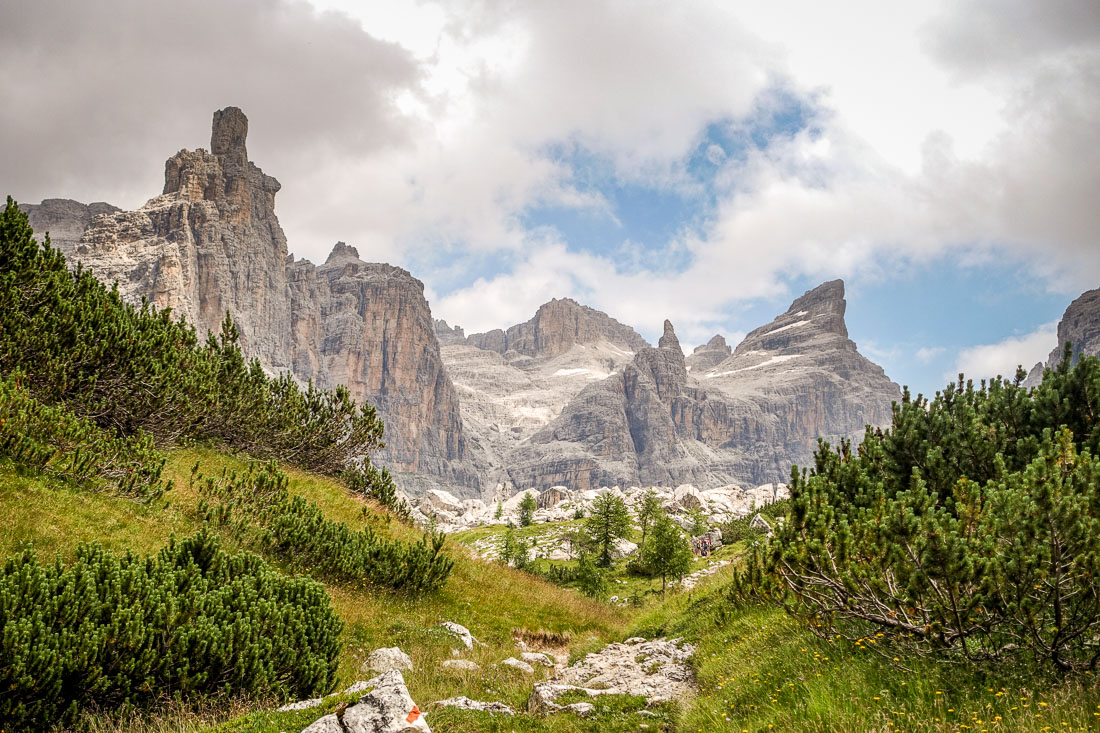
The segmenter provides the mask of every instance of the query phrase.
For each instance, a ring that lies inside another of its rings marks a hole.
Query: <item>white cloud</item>
[[[921,362],[927,364],[934,360],[946,351],[946,347],[920,347],[915,353],[916,358]]]
[[[969,379],[977,380],[1001,376],[1013,379],[1018,365],[1027,370],[1040,361],[1045,361],[1051,350],[1057,343],[1057,322],[1052,322],[1041,326],[1031,333],[1008,337],[999,343],[975,346],[962,350],[957,358],[954,372],[945,374],[944,379],[955,380],[961,372]]]
[[[1100,120],[1100,14],[1095,3],[1012,3],[969,2],[888,3],[866,0],[839,5],[801,0],[678,3],[607,0],[513,3],[494,0],[413,3],[314,0],[348,15],[319,13],[294,0],[208,0],[188,5],[119,3],[117,8],[41,0],[0,25],[0,92],[21,102],[0,109],[0,184],[28,200],[57,195],[136,206],[159,189],[160,162],[181,146],[205,146],[210,113],[236,103],[251,117],[251,157],[284,184],[276,206],[295,254],[321,260],[336,239],[346,240],[370,260],[435,262],[415,272],[433,292],[433,272],[459,285],[433,295],[435,314],[474,331],[523,321],[549,297],[574,296],[644,330],[671,318],[685,343],[707,340],[734,302],[785,295],[792,277],[888,276],[906,263],[1015,258],[1062,292],[1079,292],[1100,280],[1095,234],[1100,230],[1100,147],[1094,143]],[[610,165],[609,179],[683,189],[686,160],[709,123],[744,120],[777,87],[815,105],[814,128],[744,158],[709,148],[704,155],[720,169],[714,218],[667,244],[690,256],[686,270],[624,252],[601,255],[524,226],[522,213],[538,203],[588,210],[612,220],[621,213],[546,150],[553,146],[582,148]],[[480,256],[504,253],[510,269],[489,278],[476,270]]]

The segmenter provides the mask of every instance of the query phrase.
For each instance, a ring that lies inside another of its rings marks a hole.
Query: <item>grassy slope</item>
[[[422,703],[462,694],[475,699],[500,700],[522,709],[532,680],[497,663],[515,653],[512,629],[563,631],[570,633],[573,657],[627,635],[682,636],[698,645],[696,661],[700,691],[679,717],[671,708],[658,709],[659,718],[644,719],[650,730],[971,730],[1095,730],[1100,728],[1100,687],[1088,676],[1070,682],[1032,677],[1013,667],[977,676],[970,670],[917,662],[908,672],[870,650],[819,640],[776,608],[734,609],[722,595],[724,572],[706,581],[692,593],[671,595],[662,603],[654,599],[640,612],[612,609],[498,565],[474,559],[457,543],[451,544],[457,567],[443,592],[420,598],[383,591],[330,586],[334,603],[346,626],[340,685],[368,676],[357,668],[367,653],[380,646],[400,646],[412,657],[417,670],[406,676],[414,698]],[[191,466],[198,460],[206,474],[245,464],[206,449],[174,452],[166,469],[177,485],[167,504],[150,507],[75,490],[61,482],[21,475],[0,462],[0,556],[31,546],[43,554],[70,555],[80,541],[98,540],[113,550],[155,551],[173,534],[194,532],[193,509],[198,499],[188,484]],[[571,716],[493,718],[486,714],[426,707],[430,724],[438,731],[525,730],[639,730],[638,700],[604,700],[595,720]],[[378,515],[330,481],[290,470],[293,490],[320,504],[329,516],[359,527],[365,521],[379,522]],[[486,644],[465,656],[483,665],[476,673],[444,673],[438,663],[450,657],[454,644],[435,627],[445,619],[461,622]],[[219,731],[299,731],[323,710],[284,714],[257,711],[223,724]],[[194,730],[227,717],[227,713],[196,716],[192,711],[170,712],[152,723],[116,725],[97,719],[94,730]],[[416,531],[391,523],[387,531],[410,539]]]
[[[720,576],[690,595],[679,595],[639,617],[631,634],[681,636],[698,645],[696,656],[699,693],[679,723],[683,731],[737,730],[752,731],[885,731],[889,730],[986,731],[1100,730],[1100,687],[1091,675],[1069,681],[1036,677],[1010,665],[979,675],[973,669],[909,660],[909,672],[865,643],[863,650],[846,643],[822,641],[777,607],[734,608],[724,597]]]
[[[414,700],[429,701],[462,694],[478,699],[501,700],[522,708],[530,691],[530,679],[498,663],[518,653],[512,635],[514,628],[568,633],[573,651],[588,651],[624,635],[628,619],[625,613],[525,575],[473,557],[461,545],[452,544],[449,551],[457,563],[443,591],[419,597],[382,590],[333,585],[329,588],[337,611],[346,624],[340,667],[341,687],[370,676],[358,668],[370,651],[383,646],[399,646],[412,658],[417,672],[407,677]],[[176,451],[171,456],[165,473],[177,484],[165,503],[146,507],[125,500],[87,493],[48,478],[20,475],[8,464],[0,463],[0,557],[32,546],[44,558],[56,553],[69,558],[80,542],[97,541],[115,551],[155,552],[172,534],[187,535],[199,526],[193,518],[198,499],[189,484],[191,466],[198,461],[204,474],[243,468],[247,463],[204,449]],[[330,480],[290,470],[292,490],[320,504],[328,516],[358,527],[371,520],[392,534],[410,539],[420,536],[414,529],[380,521],[378,514]],[[479,672],[458,674],[441,670],[438,663],[452,657],[455,641],[437,627],[448,619],[466,625],[485,645],[464,656],[483,665]],[[450,730],[482,730],[484,713],[447,713]],[[289,730],[303,715],[276,717],[255,730]],[[184,729],[198,724],[184,716],[167,727]],[[237,547],[231,538],[226,538],[227,548]]]

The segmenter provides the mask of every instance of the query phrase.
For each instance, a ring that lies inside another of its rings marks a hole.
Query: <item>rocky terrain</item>
[[[1058,325],[1057,333],[1058,339],[1057,345],[1051,351],[1046,362],[1039,362],[1032,368],[1024,382],[1025,386],[1037,386],[1041,381],[1044,368],[1053,368],[1062,360],[1067,343],[1071,344],[1074,356],[1074,364],[1082,356],[1100,356],[1100,288],[1086,291],[1069,305]]]
[[[117,281],[122,297],[135,303],[144,298],[187,318],[200,332],[217,331],[228,310],[238,324],[245,353],[272,371],[291,371],[298,379],[329,387],[345,383],[356,399],[369,399],[377,408],[386,425],[386,447],[376,459],[393,471],[400,486],[414,494],[439,484],[467,494],[477,494],[486,470],[476,467],[465,437],[456,391],[445,371],[422,284],[405,271],[388,265],[361,262],[355,249],[339,242],[323,266],[292,259],[273,207],[280,183],[248,160],[246,145],[248,122],[241,110],[229,107],[214,114],[210,150],[181,151],[166,161],[164,191],[136,211],[122,211],[104,204],[85,205],[53,199],[28,208],[36,231],[49,231],[68,256],[78,260],[104,281]]]
[[[548,524],[548,533],[539,544],[539,556],[551,559],[569,559],[570,548],[561,542],[567,542],[564,531],[554,523],[569,521],[579,514],[589,516],[598,497],[606,493],[621,497],[631,514],[635,516],[646,491],[653,491],[665,512],[684,529],[689,529],[694,525],[696,513],[712,527],[748,515],[767,504],[790,497],[787,485],[780,483],[772,483],[748,488],[730,485],[700,491],[690,483],[674,487],[616,487],[582,490],[571,490],[564,486],[555,486],[544,490],[526,489],[492,503],[474,499],[461,499],[443,490],[433,489],[411,502],[413,519],[420,525],[431,524],[441,531],[451,533],[486,525],[520,525],[520,504],[526,494],[535,499],[537,509],[532,514],[533,524]],[[496,549],[494,542],[478,548],[481,555],[494,558]],[[550,557],[555,548],[562,551],[562,557]],[[624,556],[633,551],[629,548],[624,548]]]
[[[461,346],[444,347],[444,357],[463,393],[463,413],[478,435],[504,433],[522,422],[526,426],[492,445],[515,487],[545,488],[560,484],[579,491],[617,485],[675,486],[685,482],[708,488],[731,484],[755,485],[785,480],[792,464],[808,464],[820,437],[836,444],[841,438],[860,439],[865,425],[888,425],[892,401],[901,397],[899,387],[887,378],[882,369],[862,356],[847,335],[843,282],[834,280],[807,292],[773,322],[750,333],[733,351],[720,335],[685,358],[671,323],[666,321],[658,347],[638,346],[627,363],[618,362],[607,376],[582,387],[560,408],[553,401],[509,403],[504,394],[531,394],[528,388],[507,387],[499,362],[484,349],[475,352]],[[464,384],[473,392],[486,392],[477,382],[492,370],[490,381],[501,394],[493,403],[497,414],[472,414]],[[547,421],[527,438],[526,431],[540,419]],[[535,419],[519,410],[541,408]],[[577,345],[564,354],[579,354]]]

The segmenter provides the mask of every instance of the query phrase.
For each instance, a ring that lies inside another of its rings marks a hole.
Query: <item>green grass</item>
[[[607,573],[608,587],[608,598],[615,596],[619,602],[638,608],[647,608],[663,602],[661,577],[650,577],[629,572],[627,560],[618,560]],[[571,520],[559,523],[535,524],[514,529],[516,536],[528,541],[535,539],[540,547],[569,531],[579,529],[585,520]],[[492,540],[498,547],[508,529],[505,525],[487,525],[452,534],[452,540],[474,548],[476,543],[484,544]],[[689,572],[695,572],[721,560],[731,560],[745,551],[742,542],[729,546],[724,546],[712,551],[709,560],[696,557]],[[535,571],[545,573],[553,566],[576,567],[576,560],[557,561],[540,558],[533,561],[532,566]],[[699,586],[707,585],[727,575],[728,571],[722,570],[714,576],[703,579]],[[641,534],[636,527],[630,540],[640,544]],[[677,591],[670,578],[667,593]],[[565,586],[575,589],[575,583]]]
[[[859,646],[822,640],[775,607],[736,608],[723,596],[730,569],[724,569],[687,593],[673,592],[661,600],[658,580],[629,576],[621,560],[612,575],[611,593],[622,597],[652,589],[641,609],[612,607],[474,555],[465,543],[503,533],[502,527],[482,527],[450,538],[447,549],[457,563],[443,590],[418,596],[344,584],[329,584],[334,605],[345,623],[338,689],[371,676],[360,664],[375,647],[399,646],[411,656],[416,669],[405,676],[413,698],[420,703],[435,731],[713,731],[827,731],[840,730],[987,731],[1100,730],[1100,688],[1091,675],[1064,680],[1017,663],[985,670],[906,659],[907,669],[876,652],[874,642]],[[79,542],[96,540],[113,550],[157,551],[173,533],[182,536],[195,531],[198,496],[188,480],[195,461],[207,475],[247,467],[247,462],[205,447],[172,452],[165,473],[177,486],[163,500],[147,506],[74,488],[64,481],[23,473],[0,461],[0,554],[6,556],[30,546],[44,556],[71,557]],[[650,709],[656,716],[642,715],[639,697],[613,696],[597,698],[595,714],[583,719],[572,713],[536,716],[524,712],[533,681],[546,678],[549,671],[537,666],[534,679],[499,663],[518,654],[513,632],[552,632],[569,641],[546,650],[576,658],[626,636],[680,636],[695,644],[698,694],[681,708],[670,704]],[[188,707],[168,700],[159,710],[85,719],[82,729],[94,733],[185,731],[269,733],[299,730],[343,700],[337,696],[316,710],[275,714],[276,701],[205,701]],[[291,489],[321,506],[328,517],[359,527],[369,522],[392,536],[415,540],[417,530],[386,520],[369,502],[348,494],[338,482],[290,469]],[[460,655],[482,665],[476,672],[442,670],[459,645],[438,627],[449,619],[467,626],[485,645]],[[435,707],[430,702],[458,695],[507,703],[521,713],[513,717]],[[518,531],[528,537],[560,532],[577,521],[558,525],[533,525]],[[712,559],[736,558],[742,545],[717,550]],[[226,547],[242,549],[233,537],[225,537]]]
[[[338,689],[374,675],[361,669],[362,662],[377,647],[399,646],[413,659],[415,672],[406,676],[413,699],[431,701],[458,695],[503,701],[522,710],[530,693],[532,678],[499,663],[509,656],[519,656],[513,631],[554,632],[569,637],[569,648],[547,648],[558,653],[588,652],[624,636],[629,614],[477,557],[461,544],[449,541],[447,551],[457,562],[443,590],[420,595],[346,584],[328,584],[335,608],[345,623]],[[201,524],[195,519],[199,497],[190,480],[192,467],[197,461],[203,474],[247,468],[248,462],[205,447],[175,451],[170,456],[164,473],[176,486],[163,500],[149,505],[89,492],[41,475],[24,475],[9,464],[0,463],[0,553],[4,556],[33,547],[43,559],[59,554],[68,560],[81,542],[97,541],[114,550],[132,549],[145,554],[157,551],[174,532],[178,537],[194,532]],[[319,504],[327,516],[358,528],[369,522],[387,534],[405,539],[418,539],[421,532],[384,518],[371,503],[350,494],[336,481],[285,468],[291,480],[291,491]],[[201,729],[218,715],[189,715],[174,708],[167,717],[132,717],[118,723],[96,722],[101,730]],[[469,628],[484,645],[460,656],[481,664],[477,672],[458,673],[440,668],[440,662],[451,658],[460,644],[438,627],[443,621],[455,621]],[[245,730],[292,730],[303,713],[284,724],[264,721],[284,720],[284,715],[257,711]],[[464,712],[450,730],[480,730],[481,721]],[[228,549],[243,549],[232,536],[225,536]],[[303,714],[307,721],[319,716],[317,710]],[[534,679],[545,677],[547,671],[538,667]]]
[[[906,658],[907,669],[877,651],[873,642],[860,645],[822,640],[774,605],[737,609],[726,600],[720,583],[689,596],[681,594],[640,617],[631,633],[643,636],[680,636],[697,645],[695,661],[699,691],[679,722],[679,730],[794,731],[876,730],[937,731],[991,731],[1100,730],[1100,687],[1091,675],[1066,681],[1015,663],[984,671]]]

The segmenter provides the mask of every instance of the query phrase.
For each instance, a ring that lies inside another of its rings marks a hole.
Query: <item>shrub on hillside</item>
[[[307,578],[289,578],[268,567],[259,557],[247,554],[230,556],[220,550],[216,537],[202,532],[182,541],[172,542],[155,556],[115,555],[97,545],[81,545],[71,566],[65,567],[60,560],[42,566],[30,552],[9,559],[0,573],[0,720],[13,730],[39,730],[71,721],[80,708],[92,705],[108,708],[146,704],[174,694],[256,694],[298,699],[328,692],[335,684],[341,626],[323,586]]]
[[[160,480],[166,458],[156,450],[149,435],[143,432],[124,438],[117,437],[88,420],[79,418],[63,406],[50,407],[36,400],[20,385],[21,374],[7,377],[0,376],[0,456],[22,467],[63,477],[85,486],[104,483],[116,494],[148,500],[159,495],[170,487]]]
[[[911,651],[980,661],[1023,655],[1047,660],[1062,670],[1093,670],[1100,660],[1100,362],[1087,357],[1071,368],[1068,348],[1066,359],[1032,391],[1019,387],[1022,371],[1014,383],[997,379],[978,388],[961,380],[929,401],[904,395],[889,430],[870,430],[856,452],[845,442],[836,451],[821,443],[812,472],[792,472],[790,515],[771,541],[756,551],[740,580],[741,588],[784,600],[792,612],[811,618],[813,631],[907,648]]]
[[[336,476],[353,460],[381,446],[382,426],[372,406],[356,406],[344,387],[330,391],[299,387],[290,376],[268,377],[256,359],[247,363],[240,352],[237,330],[228,315],[219,335],[201,344],[193,328],[145,302],[139,308],[123,302],[116,288],[108,288],[79,265],[71,272],[63,255],[46,241],[37,243],[26,217],[10,198],[0,216],[0,375],[23,371],[23,387],[44,405],[62,406],[116,436],[135,436],[145,431],[161,449],[190,439],[214,440],[261,458],[275,458],[311,470]]]
[[[411,591],[431,591],[443,585],[453,566],[453,561],[441,552],[446,538],[442,533],[427,533],[416,543],[382,537],[370,525],[355,531],[344,523],[328,520],[317,505],[289,492],[287,476],[270,463],[263,466],[252,465],[242,474],[225,472],[218,478],[200,478],[201,510],[205,519],[244,535],[258,531],[258,541],[263,549],[319,576],[344,581],[361,581]]]
[[[396,517],[407,524],[411,524],[411,509],[408,503],[398,491],[389,472],[385,468],[379,469],[368,459],[355,463],[344,471],[342,478],[350,491],[374,500],[387,509]]]

